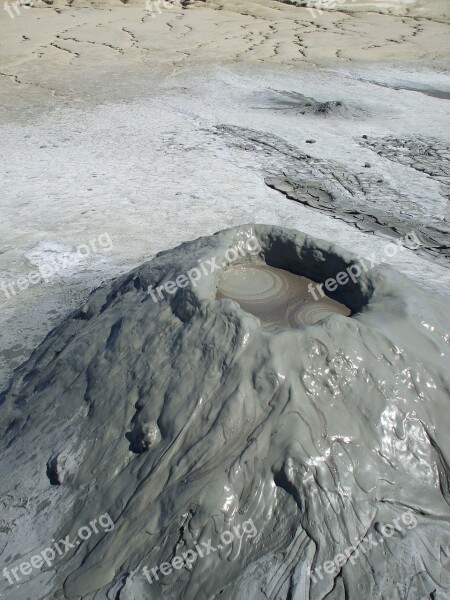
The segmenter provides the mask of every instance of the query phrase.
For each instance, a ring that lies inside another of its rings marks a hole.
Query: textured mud
[[[418,171],[427,174],[431,178],[442,182],[443,195],[450,201],[450,146],[444,143],[434,139],[406,138],[397,138],[390,136],[383,138],[366,137],[360,140],[362,146],[369,148],[379,155],[387,158],[392,161],[400,163]],[[450,203],[448,209],[446,216],[447,222],[450,222]]]
[[[387,598],[399,600],[427,597],[447,598],[450,588],[446,549],[450,541],[449,511],[449,322],[445,307],[386,265],[362,273],[358,280],[338,287],[332,298],[350,307],[353,316],[332,315],[317,323],[270,332],[232,300],[215,298],[222,267],[155,303],[148,292],[216,256],[221,266],[228,250],[257,236],[261,251],[240,257],[230,268],[274,268],[320,282],[351,266],[356,257],[332,244],[286,229],[259,225],[240,227],[181,245],[93,292],[86,304],[55,329],[20,370],[2,400],[0,445],[11,471],[7,486],[29,496],[25,508],[16,507],[2,553],[8,566],[48,545],[51,537],[64,538],[107,511],[115,523],[114,529],[86,541],[32,580],[8,589],[8,598],[38,600],[51,597],[134,600],[146,598],[280,598]],[[258,532],[252,540],[243,538],[150,585],[142,576],[142,566],[155,567],[210,538],[217,549],[219,534],[251,518]],[[399,518],[408,509],[417,526],[397,531],[333,573],[308,579],[307,567],[315,568]]]
[[[349,315],[351,311],[346,306],[327,297],[325,293],[320,294],[310,279],[290,273],[284,270],[266,266],[257,266],[242,265],[238,267],[228,269],[222,273],[218,281],[217,294],[218,299],[229,298],[237,302],[243,310],[252,314],[259,318],[263,326],[270,330],[275,330],[302,325],[312,325],[333,314]]]
[[[264,100],[270,109],[286,112],[293,112],[300,115],[310,115],[324,117],[360,118],[366,113],[360,106],[352,106],[341,100],[336,100],[320,101],[316,99],[299,93],[287,91],[271,91],[262,95],[262,100]],[[261,102],[257,108],[265,108]]]
[[[412,249],[422,255],[431,257],[449,267],[450,251],[449,239],[450,227],[450,213],[446,210],[443,215],[427,213],[411,203],[411,199],[392,187],[382,174],[373,173],[369,167],[353,172],[332,161],[314,158],[276,136],[267,133],[234,126],[223,126],[216,129],[218,135],[222,135],[233,145],[258,154],[260,167],[267,185],[296,201],[353,225],[364,232],[382,234],[399,240],[414,230],[421,243]],[[444,153],[438,154],[442,161],[432,167],[435,154],[428,154],[423,157],[419,152],[409,159],[405,156],[405,164],[421,166],[420,170],[430,169],[429,175],[441,181],[446,181],[445,176],[448,160]]]

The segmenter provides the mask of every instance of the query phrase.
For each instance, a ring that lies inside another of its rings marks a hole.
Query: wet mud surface
[[[230,268],[222,273],[218,283],[216,298],[229,298],[235,300],[243,310],[252,314],[259,318],[264,327],[269,330],[277,330],[289,327],[296,327],[304,325],[312,325],[334,314],[350,315],[351,311],[344,305],[326,296],[311,279],[293,274],[281,269],[265,266],[250,266],[242,265],[235,268]]]
[[[305,291],[299,277],[321,282],[354,264],[356,256],[327,241],[311,238],[296,230],[250,224],[180,245],[94,291],[86,303],[64,320],[22,366],[1,399],[0,443],[9,471],[8,480],[1,478],[0,497],[21,495],[3,504],[4,525],[14,534],[1,537],[7,566],[13,567],[27,547],[26,558],[50,543],[48,537],[71,540],[99,515],[109,515],[111,526],[103,529],[12,589],[11,598],[120,599],[167,598],[197,600],[302,596],[307,588],[309,599],[402,597],[421,598],[436,590],[442,598],[448,597],[450,581],[445,552],[450,540],[448,479],[449,445],[448,377],[449,327],[447,308],[388,266],[374,267],[335,291],[336,300],[353,309],[352,319],[336,312],[315,323],[303,314],[301,326],[268,331],[256,317],[228,298],[217,299],[217,286],[256,307],[273,321],[290,306],[289,288]],[[170,282],[214,256],[220,266],[230,250],[257,239],[256,251],[237,259],[231,268],[247,270],[245,280],[221,278],[227,271],[211,272],[155,302],[148,290]],[[215,550],[149,583],[142,568],[155,568],[206,542]],[[375,540],[363,554],[330,573],[315,570],[353,545],[361,547],[369,539]],[[221,532],[240,530],[251,521],[253,533],[221,544]],[[383,527],[397,522],[397,527],[382,538]]]

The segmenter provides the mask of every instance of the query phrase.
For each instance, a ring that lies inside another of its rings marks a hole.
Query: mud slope
[[[3,551],[8,566],[32,554],[55,538],[73,537],[94,518],[107,512],[115,525],[70,550],[49,569],[8,589],[7,598],[110,598],[229,598],[365,598],[418,599],[436,590],[436,598],[448,597],[450,582],[445,548],[450,544],[448,475],[450,418],[448,365],[449,323],[444,307],[388,266],[365,271],[329,295],[352,311],[351,317],[335,313],[314,324],[266,330],[258,319],[227,298],[216,299],[219,276],[242,265],[283,270],[321,282],[351,267],[356,257],[331,244],[291,230],[259,225],[236,228],[178,246],[92,293],[87,303],[54,330],[26,363],[3,398],[0,442],[11,475],[1,494],[12,496]],[[210,539],[216,549],[187,568],[176,570],[149,585],[141,568],[157,566]],[[363,543],[365,551],[344,560],[337,571],[309,577],[306,572]],[[220,533],[251,521],[257,532],[218,549]],[[195,283],[157,295],[154,287],[166,284],[195,267],[199,270]],[[268,303],[278,294],[267,289]],[[21,507],[15,491],[20,483]]]

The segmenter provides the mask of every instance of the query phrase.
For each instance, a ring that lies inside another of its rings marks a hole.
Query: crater
[[[352,311],[345,305],[321,293],[317,283],[306,277],[294,274],[286,270],[265,265],[242,264],[231,267],[220,274],[216,294],[217,299],[229,298],[237,302],[243,310],[259,318],[264,329],[272,330],[307,325],[312,325],[334,314],[349,316]]]

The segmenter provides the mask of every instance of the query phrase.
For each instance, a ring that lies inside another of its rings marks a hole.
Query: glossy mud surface
[[[307,598],[311,600],[409,599],[449,598],[450,580],[446,550],[450,544],[449,475],[449,321],[447,307],[387,265],[377,265],[333,293],[352,310],[352,319],[336,313],[311,325],[267,332],[247,309],[258,310],[264,319],[292,324],[291,299],[304,301],[306,281],[291,273],[301,273],[322,282],[346,269],[357,257],[333,244],[289,229],[249,224],[195,240],[165,252],[93,292],[84,305],[65,319],[16,373],[13,382],[0,399],[0,449],[5,457],[0,469],[1,518],[11,530],[2,537],[4,564],[11,569],[57,540],[75,540],[84,527],[106,512],[115,524],[69,550],[52,565],[9,588],[5,579],[1,593],[11,600],[58,598],[92,600],[214,600]],[[231,248],[241,247],[256,236],[260,250],[241,258],[243,274],[235,262],[228,274],[215,271],[155,303],[148,289],[171,282],[199,263],[206,265],[213,255],[221,266]],[[149,584],[141,569],[157,567],[210,540],[216,551]],[[314,570],[373,537],[376,545],[330,574]],[[243,527],[250,519],[258,533],[223,544],[221,533]],[[294,301],[294,322],[313,320],[314,314],[304,315]],[[401,527],[383,539],[379,532],[397,521]],[[217,301],[217,287],[238,299],[242,306],[227,298]]]
[[[314,324],[334,314],[350,315],[351,311],[344,305],[326,296],[322,297],[317,288],[317,284],[310,279],[289,272],[285,270],[267,266],[239,265],[223,272],[220,277],[217,292],[217,299],[228,298],[236,301],[244,311],[248,312],[259,318],[263,327],[271,330],[283,328]],[[316,296],[316,301],[313,294],[308,290],[308,286],[313,286],[312,290]]]

